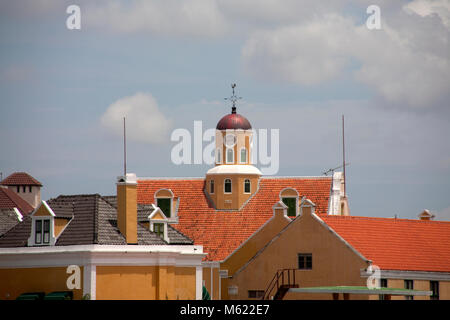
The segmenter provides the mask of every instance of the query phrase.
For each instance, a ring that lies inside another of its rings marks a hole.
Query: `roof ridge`
[[[363,216],[351,216],[329,215],[319,215],[321,218],[330,219],[330,218],[335,219],[359,219],[364,220],[362,219],[371,220],[380,220],[399,221],[406,222],[406,221],[410,222],[423,223],[439,223],[450,224],[450,221],[436,220],[425,220],[415,219],[387,217],[383,217]]]

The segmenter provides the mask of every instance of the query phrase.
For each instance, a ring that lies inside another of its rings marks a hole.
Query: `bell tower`
[[[239,210],[242,206],[256,191],[261,173],[256,167],[251,164],[253,131],[250,122],[243,116],[236,112],[236,104],[237,100],[242,98],[235,96],[235,90],[236,84],[232,84],[232,96],[226,99],[232,101],[232,112],[221,118],[216,127],[216,138],[215,167],[209,170],[206,175],[206,191],[214,203],[216,209],[223,210]]]

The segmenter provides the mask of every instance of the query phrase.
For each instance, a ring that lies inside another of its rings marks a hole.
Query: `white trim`
[[[232,194],[233,191],[232,180],[231,178],[225,178],[224,180],[223,189],[223,193],[226,194]],[[226,192],[225,189],[225,184],[227,180],[230,180],[231,187],[231,191],[230,192]]]
[[[202,266],[197,266],[196,269],[196,300],[202,300],[202,286],[203,270]]]
[[[174,195],[171,189],[167,188],[161,188],[157,190],[156,190],[153,196],[154,196],[154,199],[159,198],[174,198]],[[170,197],[164,196],[157,197],[156,194],[161,191],[169,191],[171,195]]]
[[[416,280],[439,281],[450,281],[450,272],[443,272],[421,271],[417,271],[395,270],[380,270],[380,277],[388,279]],[[360,277],[367,278],[374,273],[369,273],[364,269],[360,269]]]
[[[91,300],[96,300],[96,265],[90,264],[86,264],[84,265],[83,266],[83,296],[87,294],[89,294]]]
[[[226,164],[233,164],[235,163],[234,159],[235,161],[234,147],[228,148],[230,147],[226,147],[226,156],[225,160]],[[228,151],[232,151],[232,161],[230,161],[229,162]]]
[[[149,229],[151,232],[155,232],[154,229],[154,225],[155,223],[159,224],[163,224],[163,229],[164,227],[163,234],[163,239],[169,244],[170,240],[168,236],[168,219],[160,208],[155,206],[156,205],[152,204],[153,209],[152,213],[148,216],[149,222]],[[158,212],[162,215],[163,219],[153,219],[153,218]]]
[[[22,222],[23,220],[23,216],[20,212],[15,206],[13,209],[16,215],[19,222]]]
[[[218,175],[231,174],[255,175],[257,175],[261,176],[262,175],[261,171],[254,166],[252,165],[220,165],[212,168],[207,171],[207,175],[211,175],[214,174]]]
[[[75,245],[72,246],[34,247],[4,248],[0,249],[0,268],[28,268],[51,267],[91,264],[95,265],[116,266],[126,265],[135,266],[183,266],[187,267],[202,266],[201,261],[206,255],[203,251],[203,246],[181,245],[144,245],[140,246],[128,245]]]

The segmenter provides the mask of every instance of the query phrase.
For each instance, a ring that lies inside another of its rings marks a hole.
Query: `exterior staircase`
[[[275,274],[271,281],[267,287],[262,298],[264,300],[282,300],[283,298],[290,288],[298,288],[299,284],[296,281],[296,271],[299,269],[279,269]]]

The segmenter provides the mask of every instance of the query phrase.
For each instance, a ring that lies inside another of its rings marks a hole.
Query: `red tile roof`
[[[17,208],[20,212],[22,215],[26,215],[32,212],[33,211],[33,207],[26,201],[14,192],[10,190],[5,187],[0,187],[0,209],[10,209]]]
[[[42,184],[38,181],[28,174],[24,172],[15,172],[0,182],[1,185],[25,185],[30,186],[28,185],[35,186],[42,186]]]
[[[203,191],[205,179],[147,179],[138,181],[138,203],[143,204],[155,203],[154,194],[158,189],[165,188],[171,189],[175,198],[180,197],[178,213],[179,223],[171,225],[192,239],[195,244],[203,245],[204,252],[209,253],[205,260],[218,261],[223,260],[265,223],[273,214],[272,207],[279,199],[279,192],[286,187],[295,188],[301,196],[305,195],[316,204],[316,214],[327,214],[328,204],[332,180],[326,177],[318,177],[316,178],[260,178],[259,190],[249,201],[241,211],[228,212],[216,210],[210,205]]]
[[[364,256],[382,269],[387,270],[431,271],[440,272],[450,272],[450,222],[438,221],[431,221],[385,218],[360,217],[352,216],[347,217],[337,216],[322,216],[323,221],[334,230]]]

